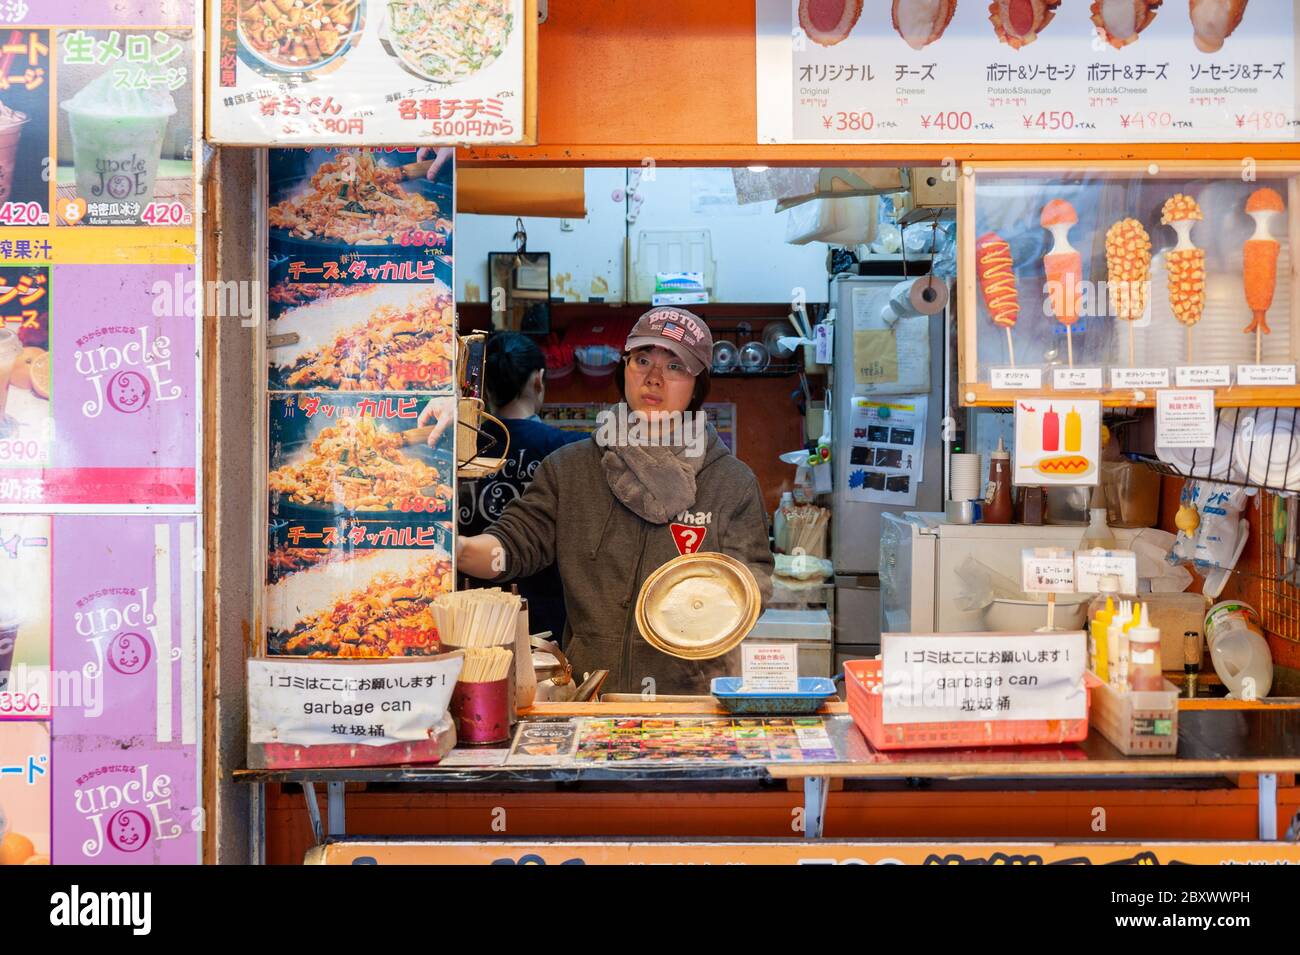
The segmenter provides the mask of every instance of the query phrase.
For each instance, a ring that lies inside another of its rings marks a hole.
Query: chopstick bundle
[[[789,552],[794,554],[803,553],[813,557],[824,558],[826,554],[826,535],[830,514],[829,510],[815,505],[802,505],[792,509],[787,519],[788,546]]]
[[[486,648],[467,648],[464,652],[464,664],[458,682],[471,683],[495,682],[506,679],[513,664],[513,653],[502,647],[488,647]]]
[[[475,589],[444,594],[434,599],[430,605],[442,645],[456,648],[474,648],[506,646],[514,643],[521,601],[518,595],[495,589]]]

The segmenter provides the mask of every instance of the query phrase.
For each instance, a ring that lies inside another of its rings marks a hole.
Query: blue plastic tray
[[[834,680],[817,677],[800,677],[798,683],[799,689],[794,693],[756,692],[740,692],[742,677],[719,677],[712,680],[711,691],[722,707],[731,713],[750,714],[809,714],[817,712],[826,700],[837,695]]]

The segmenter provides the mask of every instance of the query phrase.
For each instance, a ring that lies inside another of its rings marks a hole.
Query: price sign
[[[1022,550],[1022,588],[1026,593],[1075,593],[1075,568],[1074,553],[1069,550],[1053,548],[1035,548]]]
[[[1133,551],[1105,550],[1099,549],[1077,552],[1075,556],[1076,572],[1076,590],[1081,593],[1100,593],[1100,578],[1110,576],[1117,578],[1118,593],[1133,594],[1137,593],[1137,578],[1136,555]]]

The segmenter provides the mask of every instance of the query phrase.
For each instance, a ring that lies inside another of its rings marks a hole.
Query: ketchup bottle
[[[1044,452],[1055,452],[1059,450],[1060,436],[1060,426],[1059,417],[1049,405],[1049,410],[1044,416],[1042,434],[1042,448]]]
[[[1010,455],[1000,437],[998,448],[991,453],[989,478],[982,513],[982,522],[988,524],[1008,524],[1012,522],[1013,510],[1011,490],[1011,470]]]

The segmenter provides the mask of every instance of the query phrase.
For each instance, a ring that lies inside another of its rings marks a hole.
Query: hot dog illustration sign
[[[1097,485],[1099,478],[1100,444],[1100,403],[1096,401],[1075,401],[1052,398],[1025,398],[1017,400],[1015,407],[1015,434],[1014,483],[1018,485],[1041,486]]]

